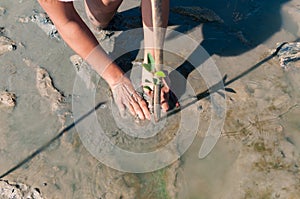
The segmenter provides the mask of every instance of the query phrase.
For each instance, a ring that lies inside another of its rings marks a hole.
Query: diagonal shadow
[[[62,130],[54,137],[46,143],[32,153],[27,157],[21,161],[16,165],[4,173],[0,175],[0,179],[3,178],[18,169],[25,164],[29,162],[35,157],[46,149],[54,142],[57,140],[67,132],[72,129],[79,123],[95,111],[102,105],[106,103],[107,102],[101,102],[98,104],[93,108],[85,114],[68,126],[66,127]]]
[[[171,2],[171,7],[180,5],[189,6],[204,6],[213,9],[225,19],[225,29],[229,31],[230,36],[228,40],[222,40],[225,31],[218,31],[222,25],[214,24],[205,24],[203,30],[204,40],[201,45],[207,50],[210,55],[217,54],[222,56],[237,55],[249,50],[253,48],[267,39],[281,27],[281,20],[278,13],[281,5],[290,0],[272,1],[264,1],[238,0],[220,1],[216,0],[208,1],[203,0],[195,1],[186,1],[176,0]],[[207,97],[212,93],[218,92],[224,89],[223,85],[227,86],[239,79],[245,76],[257,68],[277,55],[278,52],[285,43],[283,43],[277,48],[275,52],[239,75],[226,82],[221,81],[210,88],[196,95],[196,99],[182,107],[169,111],[165,117],[171,116],[192,105],[196,102]],[[23,165],[29,162],[35,157],[46,149],[68,131],[75,127],[75,125],[83,120],[91,114],[106,102],[101,102],[77,120],[62,130],[54,137],[6,172],[0,175],[0,179],[10,174],[21,167]],[[115,22],[111,24],[110,29],[115,30],[125,30],[142,27],[139,11],[139,8],[134,8],[121,13],[114,18]],[[174,30],[185,33],[198,26],[204,23],[194,22],[187,17],[183,17],[171,12],[170,19],[170,24],[179,26]],[[254,17],[250,17],[243,21],[235,21],[231,19],[233,14],[238,11],[243,14],[247,14],[249,10],[243,10],[245,2],[249,4],[248,8],[252,8],[252,1],[258,4],[263,12],[258,15],[254,12],[252,13]],[[233,34],[239,30],[243,30],[246,35],[248,35],[253,42],[251,46],[243,45],[236,41],[237,37]],[[182,75],[186,77],[194,70],[184,72],[177,69],[180,72],[185,74]],[[248,26],[248,24],[257,23],[259,21],[259,26]],[[260,23],[262,18],[264,19],[264,23]],[[265,24],[268,24],[268,29],[265,28]],[[232,47],[230,49],[226,48],[228,46]],[[275,12],[269,12],[270,9]],[[274,24],[274,15],[276,19]],[[268,10],[264,8],[268,6]],[[215,38],[220,38],[216,40]]]
[[[283,46],[289,42],[285,42],[276,48],[276,49],[272,54],[260,61],[245,71],[238,75],[232,79],[226,82],[225,81],[227,77],[227,75],[224,76],[223,80],[217,83],[211,87],[204,91],[196,95],[196,99],[183,106],[179,107],[181,108],[170,110],[167,115],[161,118],[164,119],[166,119],[165,118],[175,114],[192,105],[198,101],[207,97],[213,93],[218,92],[216,93],[221,94],[220,91],[224,90],[225,87],[225,91],[227,90],[226,86],[227,86],[238,80],[245,76],[259,67],[263,64],[267,62],[271,59],[275,57]],[[232,89],[228,89],[229,92],[236,92]]]
[[[278,46],[277,48],[272,54],[260,61],[248,69],[227,82],[222,82],[226,80],[227,75],[223,78],[224,79],[206,90],[196,95],[196,99],[181,107],[177,109],[173,109],[167,113],[168,114],[164,116],[160,119],[164,119],[181,111],[186,108],[187,108],[192,105],[198,101],[207,97],[213,93],[218,92],[218,94],[220,90],[224,90],[224,86],[225,86],[225,90],[226,92],[226,87],[239,79],[240,79],[256,69],[260,66],[276,56],[282,47],[289,42],[285,42]],[[45,150],[54,142],[64,135],[67,132],[75,127],[75,125],[79,123],[95,111],[102,105],[106,103],[107,102],[100,102],[93,108],[85,114],[68,126],[66,127],[62,130],[54,137],[46,143],[32,153],[27,157],[21,161],[16,165],[4,173],[0,175],[0,178],[3,178],[15,171],[25,164],[31,161],[32,159]]]
[[[184,34],[188,33],[201,26],[202,34],[198,36],[203,38],[200,45],[206,50],[209,55],[228,56],[234,56],[242,54],[253,49],[264,42],[281,29],[283,24],[282,17],[280,11],[283,5],[291,0],[270,1],[264,0],[231,0],[225,1],[213,0],[209,1],[203,0],[188,0],[184,1],[178,0],[170,1],[169,26],[173,26],[174,30]],[[124,31],[142,27],[142,20],[139,6],[118,13],[110,23],[109,28],[113,31]],[[173,10],[179,7],[183,9],[194,8],[207,8],[216,13],[224,22],[210,22],[203,20],[197,20],[191,16],[202,15],[198,12],[192,13],[187,13],[190,9],[180,13]],[[125,71],[129,71],[132,67],[131,62],[137,58],[138,51],[130,52],[130,55],[120,57],[119,60],[126,60],[117,64]],[[176,73],[171,72],[169,76],[174,87],[178,99],[184,92],[185,82],[172,81],[172,78],[176,80]],[[187,62],[185,62],[175,70],[186,79],[195,68]],[[123,37],[122,32],[115,40],[115,50],[120,45],[124,45],[124,41],[129,37]],[[142,38],[137,37],[130,38],[131,42],[141,42]],[[203,98],[209,95],[208,90],[198,95],[198,97]],[[200,66],[206,60],[198,59],[196,65]],[[235,79],[222,83],[232,83]],[[196,52],[192,52],[191,56],[196,56]],[[237,76],[238,79],[247,74],[241,74],[241,76]],[[173,102],[169,105],[173,108]],[[252,71],[244,71],[247,73]],[[130,45],[129,41],[127,44]]]

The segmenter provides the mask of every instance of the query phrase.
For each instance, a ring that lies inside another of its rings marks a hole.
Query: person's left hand
[[[111,90],[112,90],[114,100],[119,109],[121,115],[124,116],[126,107],[133,116],[138,116],[140,120],[144,120],[145,118],[149,120],[151,119],[150,112],[147,106],[147,104],[143,99],[135,90],[130,80],[125,76],[124,76],[120,78],[120,79],[117,83],[111,86]]]

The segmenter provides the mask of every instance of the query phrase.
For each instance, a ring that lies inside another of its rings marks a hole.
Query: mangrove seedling
[[[147,55],[148,63],[141,64],[145,69],[146,70],[152,74],[152,78],[151,80],[147,79],[145,79],[145,82],[150,84],[148,85],[144,85],[143,88],[153,93],[153,88],[160,87],[161,89],[162,83],[162,78],[166,78],[166,74],[162,71],[160,70],[156,70],[155,63],[155,61],[153,57],[149,52]],[[156,110],[155,108],[153,112],[153,105],[157,103],[159,104],[159,100],[158,102],[155,102],[155,98],[154,94],[152,94],[150,104],[150,111],[156,115]],[[156,118],[156,122],[158,119],[159,118]]]

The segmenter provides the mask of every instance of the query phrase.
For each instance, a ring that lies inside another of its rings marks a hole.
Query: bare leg
[[[88,18],[96,30],[102,29],[107,27],[109,23],[117,11],[123,0],[84,0],[85,4],[85,8]]]
[[[142,0],[142,5],[141,3],[142,11],[143,22],[144,34],[144,38],[145,48],[146,48],[144,52],[144,62],[147,63],[147,54],[150,52],[155,59],[155,55],[153,47],[155,46],[154,43],[154,38],[152,15],[151,4],[151,0]],[[163,49],[165,33],[165,28],[167,27],[169,14],[169,0],[163,0],[162,3],[162,13],[161,11],[162,19],[162,26],[159,32],[160,41],[161,43],[157,46],[161,49]],[[161,106],[164,111],[167,111],[169,108],[169,98],[173,96],[173,98],[176,98],[172,93],[167,85],[165,85],[165,86],[161,88]],[[151,74],[144,70],[143,72],[143,82],[145,82],[144,80],[147,79],[152,79],[148,76],[150,75],[151,77]],[[176,102],[176,106],[180,106],[176,99],[172,99]],[[148,95],[153,95],[153,93],[148,91]]]
[[[150,47],[154,47],[154,35],[152,27],[153,27],[152,17],[151,4],[151,0],[142,0],[141,6],[142,8],[142,14],[143,22],[144,34],[145,46],[146,48],[150,46]],[[166,28],[168,23],[169,11],[169,0],[163,0],[162,3],[162,15],[163,23],[161,28]],[[144,61],[147,62],[147,54],[150,53],[154,56],[154,50],[152,49],[146,49],[144,55]],[[165,33],[165,31],[162,31],[161,33],[161,37],[164,37]],[[162,39],[161,48],[163,48],[163,43],[164,39]]]

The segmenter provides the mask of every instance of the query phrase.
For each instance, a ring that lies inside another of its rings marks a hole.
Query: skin
[[[73,2],[63,2],[56,0],[38,0],[43,9],[45,10],[53,22],[61,36],[68,45],[80,56],[85,59],[93,49],[99,45],[97,40],[89,28],[80,17],[73,5]],[[122,0],[85,0],[86,11],[90,21],[95,28],[104,28],[107,26],[122,2]],[[100,67],[94,66],[94,68],[107,82],[111,87],[117,83],[124,73],[115,63],[110,63],[103,73],[100,74]],[[141,119],[150,119],[150,113],[144,100],[139,100],[132,102],[129,112],[134,115],[138,114]],[[147,28],[152,27],[151,8],[151,0],[142,0],[142,13],[144,30]],[[170,90],[168,86],[162,87],[161,100],[162,110],[167,111],[169,107],[168,103]],[[169,11],[169,0],[163,0],[163,10],[166,11],[162,13],[163,23],[164,29],[167,25]],[[149,34],[144,34],[145,38],[145,44],[153,44],[153,35]],[[100,53],[99,56],[103,62],[107,61],[109,58]],[[154,56],[153,50],[150,49],[145,52],[146,55],[149,51]],[[151,95],[150,91],[148,94]]]

